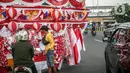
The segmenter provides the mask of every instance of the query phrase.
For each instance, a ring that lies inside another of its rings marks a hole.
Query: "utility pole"
[[[99,14],[99,0],[97,0],[97,17]]]
[[[92,4],[94,8],[94,6],[94,0],[92,0]],[[94,11],[94,10],[93,8],[93,13]]]

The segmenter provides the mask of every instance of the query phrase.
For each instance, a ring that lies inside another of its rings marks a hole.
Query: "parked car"
[[[103,32],[104,36],[105,37],[110,37],[113,32],[114,30],[115,32],[115,29],[120,25],[118,24],[109,24],[108,26],[107,24],[106,30],[105,28]]]
[[[106,44],[104,55],[105,55],[106,67],[106,73],[130,73],[130,23],[128,23],[126,27],[126,23],[124,27],[123,25],[118,27],[113,33],[110,38],[106,37],[105,36],[104,40],[107,41],[107,46]]]

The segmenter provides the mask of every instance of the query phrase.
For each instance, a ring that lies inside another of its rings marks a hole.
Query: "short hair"
[[[49,28],[45,25],[41,27],[41,31],[42,30],[48,31]]]

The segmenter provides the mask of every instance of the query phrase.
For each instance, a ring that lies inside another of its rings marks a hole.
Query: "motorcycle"
[[[23,66],[19,66],[14,69],[14,73],[32,73],[32,72],[31,68],[30,68]]]
[[[96,36],[96,31],[94,30],[91,31],[92,36]]]

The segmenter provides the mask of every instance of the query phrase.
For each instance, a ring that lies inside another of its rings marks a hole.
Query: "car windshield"
[[[112,25],[108,25],[107,28],[112,28],[113,26]]]
[[[110,24],[106,27],[109,28],[115,28],[119,26],[118,24]]]

